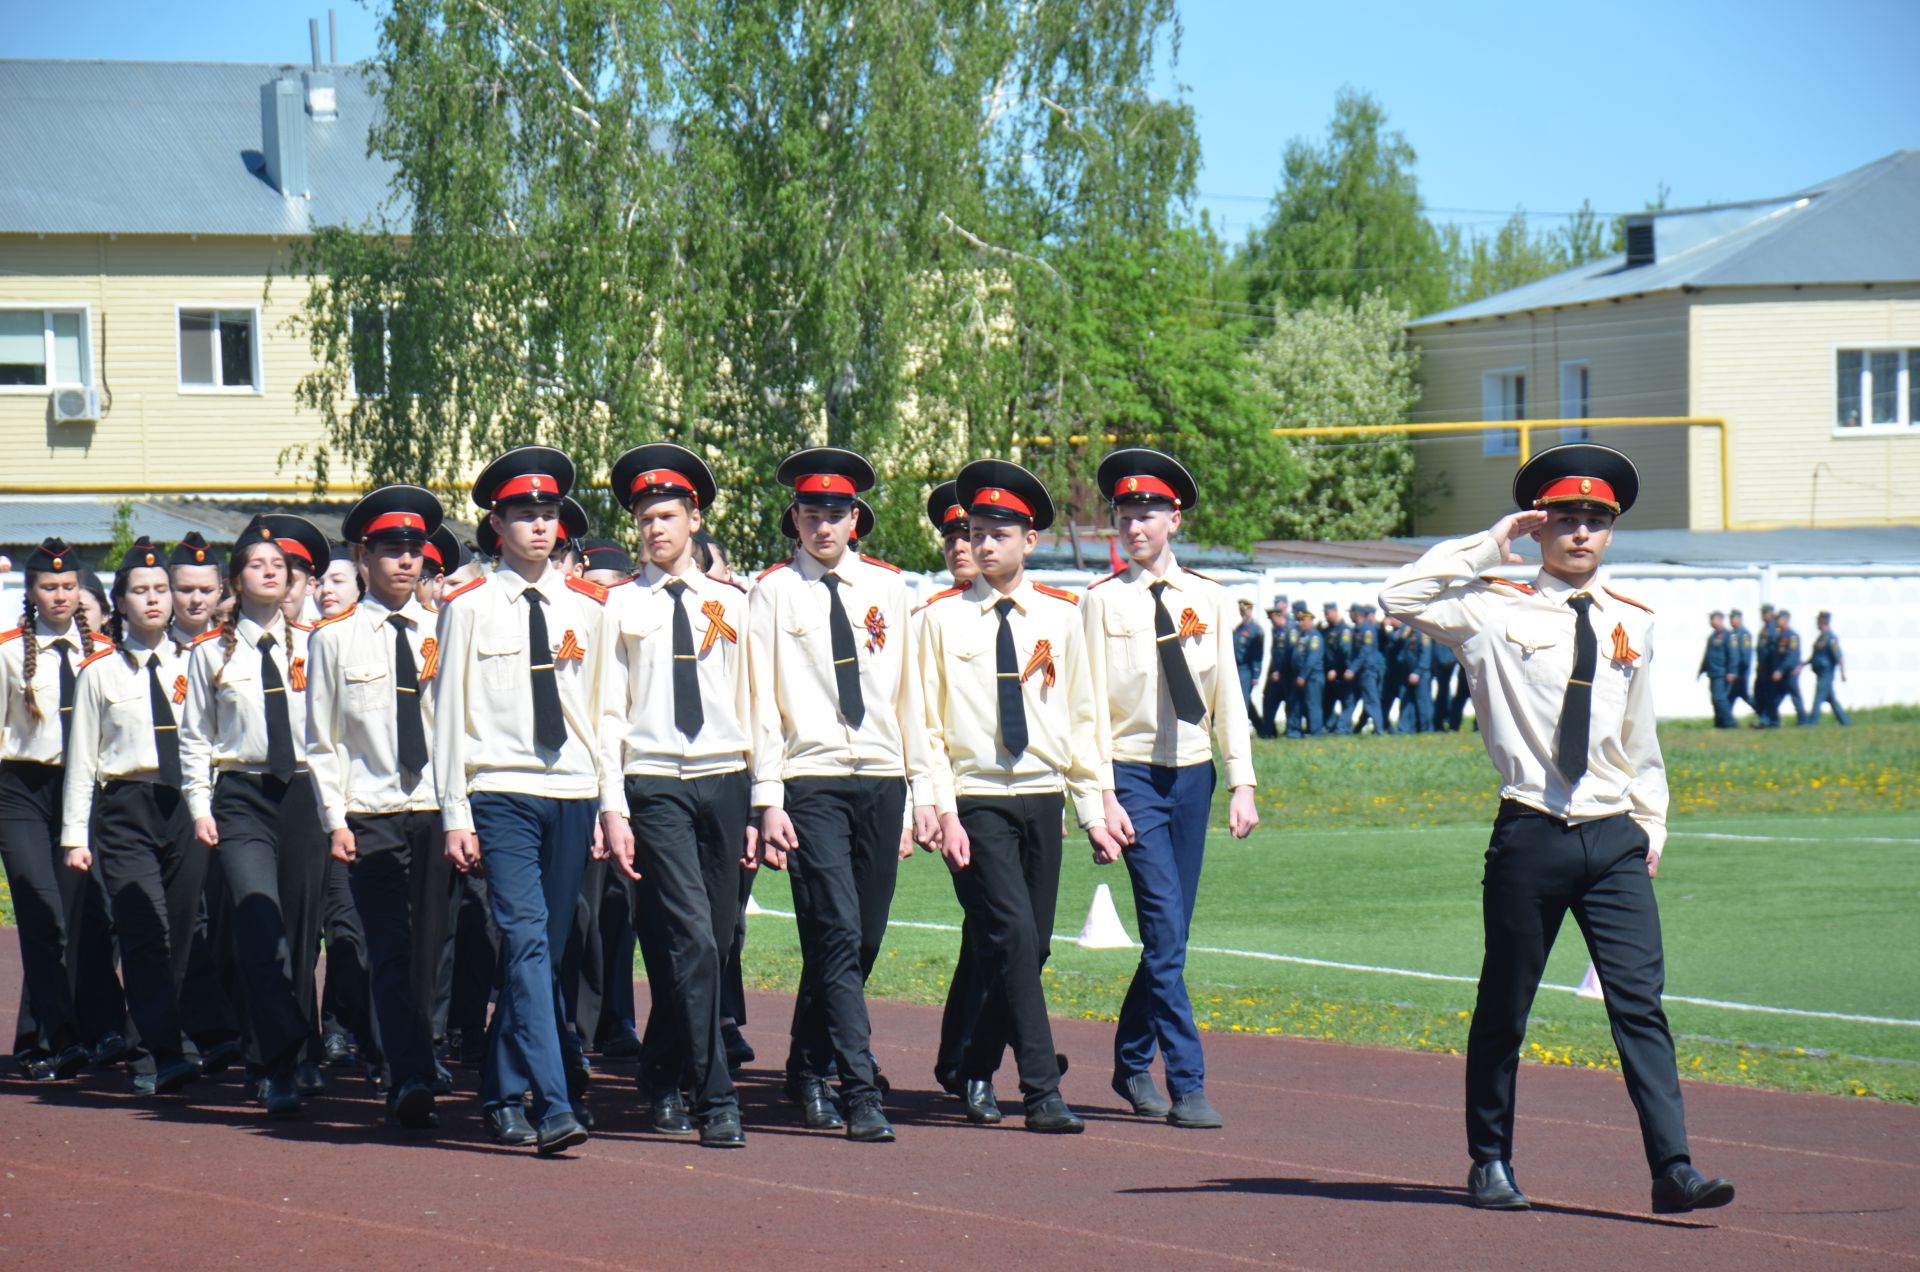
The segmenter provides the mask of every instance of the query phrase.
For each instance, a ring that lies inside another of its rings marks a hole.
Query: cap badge
[[[57,572],[63,568],[63,560],[60,556],[55,556],[52,561],[52,569]]]
[[[831,476],[822,474],[818,479],[820,489],[830,489],[832,484]]]
[[[996,489],[990,491],[988,495],[990,501],[997,503],[1002,499],[1002,492]]]
[[[1129,477],[1126,482],[1126,489],[1130,492],[1136,492],[1139,488],[1139,481],[1137,477]]]
[[[196,563],[204,562],[205,558],[205,549],[195,549],[194,555]]]
[[[270,528],[263,526],[260,529],[260,536],[262,540],[268,540],[273,537]]]
[[[155,563],[155,555],[151,552],[144,553],[144,561],[147,566],[153,566]]]
[[[1582,495],[1590,494],[1592,489],[1592,480],[1587,478],[1583,478],[1580,483],[1579,490]]]
[[[530,477],[530,485],[532,489],[537,490],[541,488],[542,478],[537,475]]]
[[[642,475],[641,481],[643,486],[650,486],[656,484],[655,479],[655,473],[650,471]]]

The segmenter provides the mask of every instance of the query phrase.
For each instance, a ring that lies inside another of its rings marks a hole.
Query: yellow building
[[[1627,218],[1627,252],[1413,322],[1408,329],[1422,356],[1421,421],[1713,416],[1726,420],[1729,506],[1722,508],[1719,440],[1711,428],[1533,430],[1533,449],[1585,435],[1632,454],[1643,478],[1635,526],[1695,528],[1920,524],[1920,150],[1909,149],[1794,195],[1736,204],[1649,213]],[[1445,534],[1478,528],[1509,499],[1519,440],[1514,430],[1490,429],[1477,435],[1423,439],[1417,449],[1417,534]]]

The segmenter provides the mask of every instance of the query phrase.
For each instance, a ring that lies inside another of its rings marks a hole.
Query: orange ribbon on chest
[[[721,601],[710,599],[703,603],[701,611],[709,624],[703,639],[700,651],[701,656],[705,654],[720,640],[724,639],[731,643],[738,643],[738,632],[725,620],[725,608]]]
[[[1632,663],[1642,655],[1630,647],[1628,636],[1623,626],[1617,623],[1611,634],[1613,645],[1611,659],[1617,662]]]
[[[1043,673],[1043,684],[1050,688],[1056,683],[1056,670],[1050,641],[1043,639],[1036,643],[1034,650],[1020,676],[1020,683],[1023,684],[1038,671]]]

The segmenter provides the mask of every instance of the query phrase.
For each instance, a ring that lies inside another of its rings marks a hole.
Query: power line
[[[1528,218],[1565,218],[1585,214],[1601,217],[1616,217],[1640,214],[1644,209],[1627,212],[1615,212],[1589,208],[1570,211],[1537,211],[1519,207],[1507,209],[1433,206],[1424,204],[1421,210],[1425,213],[1442,213],[1450,215],[1481,215],[1507,218],[1516,213]],[[1250,202],[1266,204],[1273,202],[1275,195],[1262,195],[1200,192],[1194,197],[1201,199],[1236,202]]]

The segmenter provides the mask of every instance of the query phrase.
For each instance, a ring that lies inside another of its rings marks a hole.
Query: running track
[[[50,1087],[0,1082],[0,1268],[735,1268],[1118,1268],[1443,1268],[1685,1265],[1686,1269],[1920,1268],[1920,1108],[1689,1083],[1687,1097],[1696,1161],[1737,1181],[1740,1197],[1730,1209],[1668,1219],[1647,1214],[1647,1179],[1632,1111],[1615,1076],[1525,1065],[1516,1174],[1536,1205],[1528,1214],[1481,1214],[1463,1206],[1459,1058],[1274,1038],[1210,1037],[1210,1092],[1230,1123],[1222,1132],[1185,1132],[1129,1117],[1106,1086],[1110,1025],[1057,1020],[1057,1039],[1075,1063],[1064,1092],[1090,1125],[1077,1139],[967,1126],[927,1077],[939,1015],[928,1007],[876,1004],[876,1051],[893,1081],[898,1144],[866,1147],[802,1129],[777,1092],[787,1001],[759,995],[747,1034],[762,1056],[742,1077],[749,1147],[725,1153],[652,1136],[631,1109],[630,1065],[603,1068],[587,1101],[600,1120],[595,1139],[567,1160],[544,1161],[488,1143],[471,1098],[476,1072],[456,1070],[462,1093],[442,1103],[442,1130],[416,1139],[382,1130],[363,1082],[340,1075],[302,1123],[269,1125],[232,1081],[206,1082],[167,1102],[134,1102],[117,1073]],[[8,938],[0,955],[0,1036],[9,1036],[19,983],[18,950]]]

